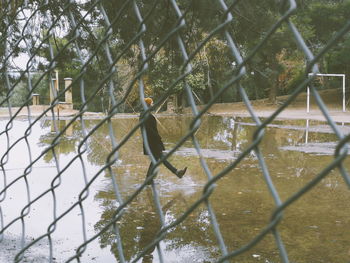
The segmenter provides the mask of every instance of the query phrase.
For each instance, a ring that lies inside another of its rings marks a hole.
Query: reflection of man
[[[162,157],[162,153],[164,149],[165,151],[164,145],[160,136],[158,132],[156,119],[150,112],[144,123],[144,125],[146,132],[147,140],[151,151],[154,157],[157,161]],[[181,170],[176,169],[173,165],[166,160],[164,160],[163,163],[167,168],[179,178],[182,178],[185,173],[187,169],[187,167]],[[145,101],[148,106],[149,107],[153,106],[153,100],[150,98],[145,98]],[[147,172],[146,178],[151,175],[151,171],[153,167],[153,163],[151,161],[149,168]],[[143,150],[145,155],[149,155],[148,154],[145,147],[145,142],[143,145]],[[141,113],[140,120],[143,115]]]
[[[153,199],[153,194],[151,189],[147,189],[148,191],[146,192],[148,196],[149,206],[152,208],[151,211],[144,211],[143,216],[143,226],[142,230],[140,234],[140,239],[139,243],[140,249],[143,249],[151,243],[156,237],[161,228],[161,224],[159,216],[156,211],[156,208]],[[149,263],[153,262],[153,252],[155,249],[156,245],[154,245],[148,249],[142,259],[142,263]],[[171,207],[179,198],[179,196],[177,196],[171,200],[162,207],[163,214],[167,212]]]
[[[139,243],[140,249],[144,248],[150,244],[154,239],[161,228],[161,223],[159,219],[159,217],[156,212],[145,211],[143,214],[143,228],[140,234],[140,239]],[[142,262],[143,263],[149,263],[153,262],[153,252],[155,249],[156,245],[154,245],[148,249],[143,257]]]

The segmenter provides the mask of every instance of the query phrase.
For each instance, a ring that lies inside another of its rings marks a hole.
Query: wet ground
[[[101,126],[89,138],[84,147],[78,148],[84,136],[79,121],[65,131],[54,151],[45,152],[55,137],[54,128],[50,120],[44,120],[34,125],[28,137],[28,145],[22,137],[28,125],[27,121],[16,120],[9,133],[10,145],[17,141],[6,156],[6,147],[0,147],[0,156],[3,167],[0,184],[0,202],[3,219],[1,227],[6,227],[0,247],[0,262],[9,262],[19,252],[21,240],[26,244],[43,236],[25,255],[25,262],[48,262],[51,239],[54,262],[64,262],[75,254],[75,249],[84,242],[84,225],[88,239],[92,237],[108,223],[118,206],[113,188],[111,175],[104,166],[112,148],[108,126]],[[332,170],[329,175],[297,201],[287,208],[278,228],[291,261],[296,263],[317,262],[347,262],[350,257],[350,218],[349,189],[337,170]],[[287,199],[321,172],[334,159],[333,155],[338,141],[337,137],[325,123],[313,120],[275,121],[268,127],[260,146],[274,184],[282,201]],[[256,154],[252,152],[225,176],[216,183],[216,187],[209,199],[216,216],[228,250],[232,251],[244,245],[256,236],[268,223],[274,208],[274,202],[262,174]],[[192,141],[188,140],[182,147],[169,158],[177,168],[188,167],[186,175],[180,181],[162,165],[155,181],[166,222],[170,223],[180,216],[202,195],[207,179]],[[201,152],[212,174],[216,175],[233,162],[250,145],[256,128],[250,119],[206,115],[196,136],[201,146]],[[205,206],[201,205],[181,224],[172,229],[160,244],[167,262],[214,262],[220,257],[220,250],[211,226],[209,214]],[[140,252],[153,240],[160,228],[160,223],[154,203],[151,187],[147,186],[128,207],[118,223],[125,257],[128,261]],[[150,159],[143,155],[141,135],[138,130],[119,151],[119,161],[111,167],[124,201],[143,183]],[[82,258],[82,262],[117,262],[117,245],[113,229],[109,229],[89,244]],[[159,117],[159,129],[168,151],[187,132],[191,119],[185,116]],[[231,262],[280,262],[279,253],[272,235],[267,235],[257,246],[237,257]],[[113,129],[118,141],[122,140],[138,121],[137,117],[112,120]],[[141,262],[159,262],[157,249],[151,248]],[[77,205],[56,222],[54,231],[49,236],[49,226],[81,198],[85,196],[81,207]],[[86,131],[91,131],[100,120],[85,120]],[[95,178],[86,197],[83,191],[85,182]],[[339,123],[339,128],[345,135],[350,133],[350,125]],[[22,208],[30,201],[41,195],[31,206],[29,212]],[[0,134],[0,145],[7,145],[7,134]],[[70,120],[61,120],[58,126],[61,130]],[[4,130],[8,120],[0,120],[0,128]],[[345,159],[345,167],[350,168],[349,160]],[[32,170],[25,169],[34,161]],[[81,158],[77,158],[79,149],[82,153]],[[5,183],[8,189],[3,191]]]

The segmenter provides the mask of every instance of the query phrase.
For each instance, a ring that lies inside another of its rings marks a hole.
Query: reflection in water
[[[139,199],[137,203],[135,201],[131,208],[126,211],[121,220],[119,226],[123,242],[125,256],[129,260],[136,255],[143,251],[155,238],[160,229],[161,225],[152,197],[152,192],[150,188],[147,188],[146,191],[141,194],[142,198]],[[111,246],[112,252],[115,256],[118,260],[118,252],[116,248],[115,238],[115,234],[111,228],[110,230],[103,233],[100,239],[101,245],[103,247]],[[115,206],[108,206],[104,211],[99,222],[95,226],[96,230],[100,230],[102,228],[112,219],[113,213],[117,207]],[[153,262],[153,253],[156,247],[155,245],[144,252],[143,258],[142,262]],[[108,192],[103,195],[104,199],[108,196],[112,200],[114,195],[113,192]],[[166,210],[166,205],[163,209]]]
[[[53,148],[59,159],[59,154],[67,155],[76,152],[77,143],[82,140],[82,132],[78,121],[68,126],[63,135],[64,136],[60,136],[58,142],[60,143],[55,147]],[[53,142],[57,138],[57,134],[55,130],[55,126],[53,121],[47,121],[43,123],[42,128],[49,127],[51,132],[41,135],[39,141],[39,146],[45,148],[50,147]],[[58,131],[63,130],[68,124],[70,120],[60,120],[62,121],[57,121],[58,127],[57,126]],[[53,151],[50,149],[44,157],[45,162],[51,162],[53,159]]]
[[[309,128],[309,119],[306,120],[306,124],[305,139],[305,144],[309,143],[308,142],[308,138]]]
[[[156,244],[149,246],[156,239],[161,227],[160,217],[159,216],[155,205],[152,191],[150,187],[147,187],[144,192],[142,192],[138,198],[125,212],[122,218],[118,224],[122,238],[125,259],[130,260],[142,254],[142,262],[154,262],[153,259],[158,260],[158,254],[156,251]],[[182,194],[178,194],[173,196],[162,205],[162,212],[166,217],[167,221],[175,219],[175,206],[184,201]],[[112,229],[101,234],[100,242],[102,247],[110,246],[112,252],[118,260],[118,252],[116,248],[115,235]],[[96,230],[100,230],[112,219],[113,213],[117,207],[115,206],[109,206],[105,208],[100,220],[95,226]],[[166,250],[171,247],[174,248],[181,246],[179,240],[167,238],[160,243],[161,247]],[[104,200],[104,205],[106,205],[105,199],[108,198],[113,199],[113,191],[103,193],[103,199],[101,193],[98,194],[98,199]]]
[[[279,227],[291,259],[297,262],[323,262],[323,258],[347,258],[347,252],[335,253],[350,237],[350,232],[344,228],[348,221],[347,214],[350,209],[343,206],[350,194],[336,171],[333,172],[315,188],[286,210],[284,220]],[[229,250],[237,249],[251,240],[267,224],[274,207],[272,198],[262,177],[256,156],[252,153],[216,185],[216,190],[209,199],[214,209]],[[323,169],[327,163],[332,161],[332,152],[324,152],[321,147],[315,148],[311,155],[305,150],[305,135],[309,143],[327,146],[336,140],[336,136],[318,123],[313,123],[307,135],[305,132],[305,120],[294,123],[275,123],[267,128],[261,147],[276,187],[283,201],[297,191]],[[201,146],[203,156],[208,163],[213,174],[217,174],[236,158],[251,142],[256,128],[247,119],[212,117],[203,120],[202,126],[196,134]],[[219,254],[216,239],[212,231],[208,214],[205,208],[201,207],[179,226],[172,230],[163,241],[166,248],[164,252],[171,262],[215,262]],[[151,203],[146,204],[146,197],[139,197],[129,208],[121,221],[123,244],[129,259],[140,251],[144,245],[154,239],[154,235],[160,229],[156,213],[145,212],[151,207]],[[136,134],[130,141],[130,146],[121,149],[122,165],[116,167],[118,181],[122,187],[125,196],[129,196],[142,181],[144,169],[148,160],[141,157],[141,138]],[[164,204],[172,201],[177,193],[181,193],[184,201],[175,203],[166,214],[168,224],[177,218],[194,202],[200,197],[202,187],[198,187],[195,191],[186,192],[187,181],[177,181],[170,176],[168,170],[162,169],[156,185],[161,194],[161,199]],[[177,164],[189,166],[189,176],[192,181],[203,186],[206,181],[204,173],[199,164],[197,154],[191,143],[188,142],[176,152],[177,157],[171,160]],[[267,262],[279,261],[278,250],[271,235],[267,237],[250,251],[238,257],[236,262],[254,262],[258,259]],[[167,150],[175,144],[187,129],[190,119],[174,117],[160,120],[167,129],[160,130],[168,143]],[[346,210],[335,210],[332,215],[324,214],[328,207],[340,207]],[[339,229],[327,228],[335,222],[338,222]],[[134,239],[138,240],[138,244],[131,244]],[[326,240],[320,239],[320,235],[326,237]],[[136,155],[141,161],[135,162]],[[106,247],[112,243],[105,242]],[[136,220],[135,225],[130,219]],[[152,258],[148,256],[144,260]]]
[[[142,225],[140,229],[141,229],[139,244],[140,250],[141,251],[149,245],[156,238],[156,234],[158,233],[161,228],[161,223],[159,218],[157,215],[153,200],[152,199],[152,193],[150,188],[148,188],[147,190],[146,188],[148,198],[148,202],[149,210],[144,211],[143,216],[143,221]],[[153,252],[155,249],[156,245],[153,245],[152,247],[145,251],[142,262],[144,263],[148,263],[153,262]]]
[[[300,263],[313,262],[345,262],[349,259],[350,220],[349,191],[338,172],[334,170],[314,188],[285,210],[283,219],[278,227],[291,261]],[[268,126],[260,146],[273,181],[282,200],[286,200],[323,170],[333,159],[334,148],[338,138],[322,122],[302,121],[277,121]],[[215,190],[209,199],[215,213],[229,251],[237,249],[253,239],[268,223],[274,208],[274,203],[262,175],[255,153],[251,153],[224,177],[218,181]],[[213,175],[218,174],[236,159],[251,144],[256,128],[250,119],[226,117],[204,117],[201,126],[196,135],[201,147],[203,155]],[[175,166],[189,166],[186,176],[180,180],[173,176],[164,167],[160,166],[158,176],[155,180],[166,222],[170,224],[185,212],[201,195],[207,179],[191,141],[187,141],[170,159]],[[159,245],[168,262],[216,262],[220,255],[217,242],[210,223],[208,212],[203,204],[192,212],[190,216],[179,225],[171,229]],[[160,222],[153,200],[151,188],[147,186],[126,209],[118,224],[125,258],[129,261],[144,250],[147,245],[155,238],[160,229]],[[149,162],[148,157],[143,155],[141,134],[137,131],[119,150],[120,161],[112,166],[122,196],[125,200],[143,183]],[[103,172],[92,186],[90,193],[102,211],[93,224],[95,231],[102,229],[111,219],[118,206],[109,173]],[[85,155],[88,162],[87,171],[93,167],[103,167],[112,148],[106,124],[95,131],[88,139]],[[162,124],[159,129],[169,151],[187,131],[192,118],[178,116],[158,117]],[[268,235],[255,247],[236,258],[234,262],[280,262],[278,251],[272,235]],[[60,143],[55,147],[55,152],[62,159],[68,159],[77,155],[77,147],[82,140],[80,123],[76,122],[60,139]],[[112,120],[112,124],[119,143],[138,122],[138,118]],[[102,251],[108,248],[115,259],[119,258],[117,248],[115,232],[111,229],[102,234],[98,240]],[[49,146],[55,137],[55,133],[49,132],[51,123],[47,122],[46,134],[41,134],[38,145],[43,149]],[[151,247],[142,257],[142,262],[159,262],[157,248]],[[94,128],[99,120],[88,120],[85,124],[88,131]],[[53,151],[48,151],[43,158],[47,162],[53,162]],[[97,213],[86,208],[85,211],[87,219]],[[60,120],[58,129],[62,129],[67,124]],[[81,168],[71,172],[76,176],[81,174]],[[344,164],[346,168],[350,167],[347,159]],[[342,129],[350,129],[345,125]]]

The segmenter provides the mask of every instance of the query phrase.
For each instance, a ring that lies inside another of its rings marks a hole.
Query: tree
[[[119,111],[137,111],[140,107],[137,82],[133,81],[142,68],[143,62],[139,41],[143,42],[145,53],[148,59],[148,70],[141,75],[146,86],[146,93],[157,98],[167,92],[176,95],[185,107],[184,81],[180,82],[169,90],[172,85],[184,72],[183,68],[184,62],[183,53],[178,44],[178,36],[182,38],[187,54],[191,56],[192,72],[185,77],[199,103],[205,103],[232,78],[237,65],[222,30],[228,30],[244,58],[248,56],[262,40],[270,29],[281,17],[285,10],[274,0],[263,1],[253,0],[239,1],[225,0],[228,6],[235,4],[231,9],[234,20],[220,31],[213,35],[195,54],[191,55],[211,32],[225,21],[225,13],[217,1],[208,0],[176,1],[186,23],[181,29],[174,31],[179,25],[179,17],[170,1],[153,1],[137,0],[135,6],[133,1],[116,0],[95,2],[91,1],[53,2],[44,5],[41,0],[30,0],[28,8],[39,11],[37,15],[48,18],[51,22],[58,20],[51,32],[52,34],[56,29],[62,33],[47,35],[47,31],[50,25],[47,21],[41,25],[42,35],[39,42],[30,41],[30,50],[38,56],[44,56],[48,62],[52,59],[48,48],[49,42],[54,49],[56,67],[63,77],[71,77],[75,80],[74,97],[79,99],[74,102],[76,108],[81,107],[80,88],[85,88],[84,93],[89,102],[89,110],[104,111],[111,109],[111,100],[114,96],[118,102],[128,94]],[[248,74],[241,82],[252,100],[269,97],[273,103],[277,95],[288,94],[302,79],[305,62],[304,54],[298,48],[288,26],[284,21],[267,41],[246,64]],[[309,0],[299,0],[297,9],[290,19],[296,26],[306,42],[315,54],[324,46],[334,33],[338,31],[348,20],[350,13],[350,0]],[[320,66],[322,72],[342,72],[349,74],[349,59],[348,52],[349,35],[321,59]],[[11,48],[13,58],[26,51],[22,45],[17,45],[16,41],[23,37],[19,13],[13,13],[11,17],[0,22],[2,36],[1,44]],[[234,87],[225,92],[217,102],[231,102],[241,100],[237,91]],[[11,66],[5,59],[5,47],[0,52],[0,58],[3,70]],[[107,17],[111,24],[112,33],[106,40],[107,32],[106,21]],[[48,63],[32,66],[36,69],[48,70]],[[77,29],[70,22],[70,12],[76,20]],[[82,62],[74,45],[76,43],[83,57]],[[115,64],[116,72],[111,72],[111,63]],[[110,53],[109,59],[105,49],[106,44]],[[113,90],[109,89],[109,82],[113,82]],[[84,86],[78,85],[83,78]],[[78,28],[80,35],[75,39]],[[141,21],[137,15],[140,11]],[[147,31],[142,32],[143,25]],[[88,61],[86,67],[81,66]],[[46,42],[40,46],[40,41]],[[2,12],[7,9],[3,6]]]

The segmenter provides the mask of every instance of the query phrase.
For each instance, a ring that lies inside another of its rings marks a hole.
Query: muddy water
[[[53,241],[53,256],[56,262],[65,262],[83,241],[84,224],[88,239],[92,237],[107,224],[118,205],[112,185],[111,175],[107,169],[102,169],[112,148],[108,126],[100,126],[79,149],[82,139],[81,124],[77,122],[67,130],[54,151],[43,152],[55,138],[54,127],[50,121],[44,121],[34,126],[28,138],[29,146],[22,139],[12,148],[7,161],[3,158],[5,174],[1,174],[10,183],[18,177],[23,176],[7,189],[5,199],[0,203],[5,226],[15,220],[4,232],[4,239],[0,246],[0,263],[15,255],[20,247],[20,238],[24,235],[26,244],[39,237],[44,237],[33,246],[25,258],[30,262],[46,262],[49,255],[49,235]],[[350,218],[350,191],[337,170],[334,170],[315,187],[286,209],[278,228],[291,262],[347,262],[350,258]],[[286,200],[323,170],[333,159],[337,138],[325,123],[303,120],[299,121],[277,121],[268,127],[260,146],[271,177],[281,200]],[[275,205],[262,173],[255,153],[251,152],[237,166],[216,183],[216,187],[209,199],[214,211],[229,252],[239,248],[256,236],[268,223]],[[166,223],[170,223],[183,214],[202,194],[207,178],[192,142],[188,140],[179,150],[170,157],[170,162],[178,168],[189,167],[185,177],[180,180],[162,165],[154,182],[159,194]],[[212,174],[216,175],[235,160],[250,144],[256,128],[250,119],[223,117],[205,117],[196,136],[201,146],[201,152]],[[211,226],[208,212],[204,204],[198,207],[183,223],[172,229],[160,244],[166,262],[215,262],[220,256],[220,250]],[[148,185],[127,208],[119,223],[125,259],[130,260],[141,251],[153,240],[160,228],[160,223],[154,203],[152,190]],[[111,167],[125,201],[143,182],[149,163],[148,158],[142,154],[142,140],[138,130],[119,151],[119,161]],[[114,231],[108,230],[89,244],[81,262],[116,262],[118,258]],[[235,258],[232,262],[281,262],[273,236],[269,234],[255,247]],[[160,117],[159,129],[168,151],[188,130],[191,119],[187,117]],[[138,118],[112,120],[116,139],[120,142],[137,123]],[[48,229],[50,224],[79,200],[79,195],[83,190],[85,182],[93,179],[88,195],[81,195],[84,199],[82,207],[76,206],[58,221],[52,234]],[[11,131],[10,143],[14,142],[23,135],[28,123],[24,121],[16,121]],[[34,202],[28,214],[24,216],[24,231],[20,219],[24,206],[43,192],[43,196]],[[141,262],[159,262],[157,248],[151,248]],[[88,119],[85,123],[87,130],[91,130],[100,121]],[[35,161],[31,172],[26,175],[25,170],[31,161]],[[348,135],[350,128],[340,124],[340,129]],[[6,145],[7,137],[3,134],[0,138],[1,145]],[[60,121],[58,129],[62,129],[68,121]],[[0,149],[2,158],[7,147]],[[345,160],[345,167],[350,168],[349,160]],[[82,158],[75,158],[80,150]],[[2,120],[1,128],[7,123]],[[1,190],[5,182],[0,182]]]

